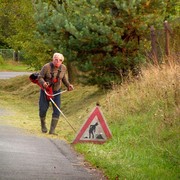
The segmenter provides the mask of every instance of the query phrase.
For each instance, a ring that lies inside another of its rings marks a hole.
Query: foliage
[[[3,65],[5,63],[3,58],[0,54],[0,65]]]
[[[0,71],[6,71],[21,72],[32,71],[35,69],[29,68],[30,67],[21,62],[19,62],[12,60],[4,61],[4,59],[0,57]]]
[[[138,72],[137,70],[140,64],[145,61],[143,54],[145,49],[149,48],[149,43],[146,38],[149,31],[149,26],[153,24],[157,26],[164,21],[165,18],[172,17],[171,15],[177,16],[177,10],[173,7],[178,2],[174,1],[164,1],[160,0],[156,1],[139,1],[135,0],[131,1],[115,0],[83,0],[71,1],[67,0],[60,3],[57,0],[52,3],[45,1],[39,1],[36,5],[36,12],[35,16],[38,26],[39,33],[44,39],[46,43],[51,45],[55,49],[61,51],[67,57],[68,61],[76,61],[80,64],[78,66],[80,70],[86,72],[86,77],[91,84],[96,84],[108,87],[115,83],[121,83],[122,77],[128,74],[129,70],[133,72],[136,76]]]
[[[33,18],[34,10],[34,8],[31,0],[26,1],[22,0],[16,0],[12,2],[10,1],[1,0],[0,7],[1,11],[0,12],[0,45],[4,47],[4,48],[9,47],[13,48],[13,49],[21,51],[23,55],[24,61],[31,66],[36,68],[37,70],[41,67],[43,63],[49,61],[50,58],[48,53],[49,47],[43,43],[42,39],[36,36],[35,32],[36,28],[36,24]]]
[[[0,36],[1,41],[9,45],[9,47],[12,42],[12,47],[14,47],[14,49],[20,49],[21,47],[21,43],[19,40],[19,38],[15,38],[15,36],[22,36],[22,34],[24,31],[25,30],[18,31],[18,29],[23,28],[21,29],[26,29],[26,33],[31,28],[27,27],[29,23],[25,23],[28,21],[28,13],[26,17],[22,17],[26,15],[25,14],[24,9],[28,7],[26,6],[24,6],[23,1],[20,0],[20,1],[15,0],[13,3],[11,3],[7,1],[1,0],[1,5],[0,3],[1,11],[0,17],[1,21],[1,31]],[[23,6],[25,8],[20,8]],[[18,22],[17,20],[18,18]],[[29,34],[25,34],[27,35]]]
[[[18,0],[10,1],[0,0],[0,46],[5,48],[9,47],[22,52],[25,62],[39,70],[42,65],[50,60],[53,52],[58,51],[63,53],[67,59],[67,65],[72,68],[75,64],[83,73],[83,75],[89,83],[111,88],[112,84],[121,83],[124,78],[131,70],[133,75],[139,74],[139,65],[145,61],[144,56],[144,52],[148,50],[150,46],[150,42],[146,39],[149,32],[149,26],[153,24],[158,27],[166,19],[172,20],[178,17],[179,6],[177,0],[162,0],[154,1],[134,0],[130,1],[116,0],[78,0],[74,1],[64,0],[26,0]],[[75,61],[74,65],[69,63]]]

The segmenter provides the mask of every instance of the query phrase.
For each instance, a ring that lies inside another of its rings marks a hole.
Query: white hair
[[[54,53],[53,58],[53,59],[57,58],[62,60],[63,62],[64,60],[64,56],[62,54],[58,53]]]

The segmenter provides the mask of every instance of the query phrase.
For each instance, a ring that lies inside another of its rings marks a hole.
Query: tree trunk
[[[164,23],[165,37],[165,51],[167,56],[171,55],[170,54],[169,41],[169,36],[170,32],[169,31],[168,23],[166,20]]]
[[[69,82],[74,84],[78,79],[78,72],[77,68],[74,64],[73,62],[67,62],[68,75],[69,81]]]
[[[157,50],[156,41],[157,43],[156,38],[156,36],[154,26],[151,26],[151,30],[150,28],[151,32],[151,45],[152,47],[151,52],[152,58],[155,64],[158,65],[158,61]]]

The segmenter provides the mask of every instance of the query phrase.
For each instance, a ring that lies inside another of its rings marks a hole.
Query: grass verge
[[[131,80],[131,82],[125,83],[121,86],[114,87],[114,90],[107,92],[100,91],[97,87],[91,86],[84,86],[76,85],[74,91],[62,94],[62,110],[65,114],[72,125],[78,131],[81,126],[95,106],[96,102],[100,102],[102,111],[112,132],[113,138],[101,145],[93,144],[78,144],[73,146],[77,151],[83,154],[86,160],[90,162],[93,166],[102,170],[109,179],[179,179],[180,175],[179,170],[180,161],[179,156],[180,147],[179,140],[180,94],[179,79],[180,73],[178,64],[172,68],[165,66],[161,68],[157,68],[153,67],[143,70],[143,77],[138,80]],[[5,80],[0,80],[0,99],[1,103],[0,108],[13,109],[13,113],[8,116],[3,116],[4,121],[14,119],[8,123],[21,127],[34,134],[41,135],[40,130],[40,124],[38,116],[38,100],[39,88],[35,85],[30,83],[27,76]],[[68,143],[72,142],[76,134],[72,130],[68,125],[62,117],[57,127],[58,139],[65,139]],[[48,114],[48,127],[49,127],[51,115],[51,108]],[[50,137],[48,134],[42,136]]]
[[[27,65],[23,64],[23,62],[19,62],[11,60],[3,61],[5,60],[0,60],[0,71],[14,71],[18,72],[29,71],[33,71],[33,69],[28,67]]]

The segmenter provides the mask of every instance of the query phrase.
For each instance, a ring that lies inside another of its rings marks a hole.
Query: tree
[[[38,30],[40,35],[44,38],[46,43],[65,54],[69,62],[71,61],[75,61],[81,71],[86,72],[84,75],[91,84],[97,84],[101,86],[110,87],[115,83],[121,83],[122,79],[130,72],[136,75],[140,64],[145,61],[144,55],[144,49],[148,48],[150,44],[146,38],[151,24],[155,24],[157,26],[164,21],[164,18],[167,17],[167,7],[175,2],[160,0],[156,1],[133,0],[126,1],[122,0],[77,0],[75,1],[65,0],[60,3],[55,0],[53,4],[39,1],[36,6],[36,12],[35,16],[38,23]]]
[[[2,48],[4,47],[8,47],[8,44],[6,40],[12,32],[12,29],[10,27],[10,20],[7,14],[8,14],[8,8],[6,8],[7,6],[7,2],[3,0],[1,0],[0,3],[0,44]]]
[[[41,65],[50,60],[50,56],[48,52],[50,48],[45,44],[44,44],[42,39],[36,35],[36,24],[33,17],[34,12],[34,8],[33,4],[31,0],[23,1],[25,0],[17,0],[11,1],[1,0],[0,7],[1,11],[0,12],[0,30],[1,28],[0,35],[0,43],[2,46],[12,48],[17,51],[21,51],[23,53],[23,57],[25,60],[27,64],[36,68],[36,69],[40,69]]]

